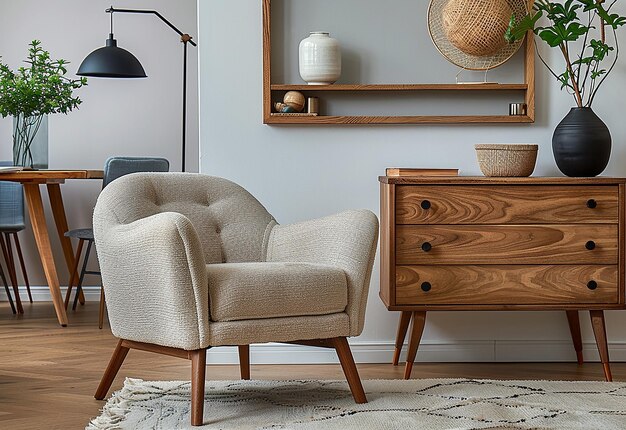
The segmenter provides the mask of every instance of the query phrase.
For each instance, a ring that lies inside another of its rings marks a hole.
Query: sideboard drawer
[[[396,300],[398,305],[452,305],[491,304],[496,305],[519,304],[617,304],[619,299],[617,276],[619,266],[583,265],[517,266],[513,265],[499,266],[396,266]]]
[[[468,225],[396,225],[396,264],[402,265],[419,264],[423,265],[440,264],[609,264],[618,264],[618,225],[587,224],[585,225],[484,225],[480,226]]]
[[[431,185],[420,186],[410,185],[398,185],[396,189],[396,202],[395,216],[397,224],[500,224],[511,223],[515,224],[600,223],[618,223],[618,208],[619,192],[617,185],[591,186],[509,185],[502,186],[468,185],[459,186]]]

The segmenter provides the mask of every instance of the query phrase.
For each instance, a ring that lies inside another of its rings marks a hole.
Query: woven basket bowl
[[[534,144],[476,144],[475,146],[478,162],[481,170],[484,175],[490,177],[526,177],[531,175],[534,170],[536,161],[538,145]]]

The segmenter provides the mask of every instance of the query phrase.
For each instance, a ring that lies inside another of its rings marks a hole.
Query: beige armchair
[[[378,220],[372,212],[364,210],[348,211],[312,221],[280,226],[256,199],[241,187],[225,179],[196,174],[172,173],[138,173],[118,179],[105,188],[99,197],[94,213],[94,232],[112,332],[120,339],[95,395],[100,400],[105,397],[129,349],[139,349],[190,359],[192,363],[191,386],[191,425],[202,425],[206,349],[226,345],[239,346],[241,377],[249,379],[249,344],[270,341],[335,348],[356,403],[367,402],[346,337],[359,335],[363,329],[368,291],[378,235]]]

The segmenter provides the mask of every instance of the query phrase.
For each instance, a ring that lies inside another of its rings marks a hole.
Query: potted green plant
[[[0,62],[0,114],[3,118],[9,116],[14,117],[13,138],[13,159],[14,165],[29,168],[47,168],[47,115],[57,113],[67,113],[78,107],[82,100],[75,96],[73,91],[87,84],[86,78],[76,79],[71,79],[65,76],[67,72],[66,66],[68,62],[62,59],[52,60],[49,53],[41,47],[41,41],[33,40],[29,46],[28,57],[25,61],[29,66],[19,68],[15,71],[11,70],[7,65]],[[39,153],[35,149],[33,144],[41,134],[45,135]]]
[[[561,89],[567,90],[574,98],[576,105],[555,129],[552,142],[553,151],[558,168],[567,176],[596,176],[606,168],[610,157],[611,147],[611,137],[607,126],[593,111],[591,106],[599,89],[617,62],[619,51],[617,29],[626,23],[626,18],[611,11],[617,0],[605,4],[604,0],[572,0],[560,1],[536,0],[531,13],[518,22],[512,16],[505,38],[510,42],[518,41],[531,31],[552,48],[558,49],[563,59],[559,73],[549,65],[539,53],[539,58],[561,85]]]

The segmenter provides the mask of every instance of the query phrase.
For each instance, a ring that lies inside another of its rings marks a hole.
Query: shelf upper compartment
[[[477,83],[460,83],[458,84],[343,84],[321,85],[293,84],[271,84],[269,89],[277,91],[441,91],[459,91],[486,90],[501,91],[524,90],[528,90],[528,84],[523,83],[517,84]]]

